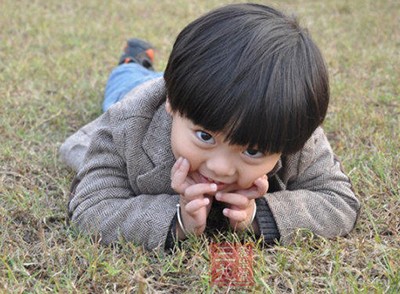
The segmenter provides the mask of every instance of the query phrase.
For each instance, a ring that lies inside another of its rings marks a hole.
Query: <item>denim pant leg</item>
[[[105,92],[104,99],[102,107],[104,112],[112,105],[117,102],[121,100],[124,96],[134,88],[139,85],[149,80],[163,76],[163,72],[155,72],[147,69],[142,66],[135,63],[130,63],[117,66],[111,73],[107,82]]]

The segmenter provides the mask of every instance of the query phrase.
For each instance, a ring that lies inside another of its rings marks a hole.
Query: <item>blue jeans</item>
[[[156,72],[149,70],[139,64],[133,63],[118,65],[111,73],[107,82],[104,97],[102,108],[104,112],[112,105],[117,102],[121,100],[126,94],[134,88],[143,83],[149,80],[157,78],[163,76],[163,72]]]

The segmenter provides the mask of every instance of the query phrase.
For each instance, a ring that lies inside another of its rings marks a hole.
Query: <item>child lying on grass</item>
[[[360,207],[347,176],[343,173],[321,127],[327,111],[329,99],[328,73],[321,53],[306,31],[293,19],[269,7],[255,4],[233,4],[214,10],[192,22],[177,37],[164,74],[153,71],[153,49],[148,43],[137,39],[129,40],[119,64],[111,74],[105,91],[104,114],[69,137],[60,149],[63,160],[77,172],[72,188],[69,210],[72,222],[81,230],[92,235],[100,235],[102,242],[106,244],[123,239],[143,246],[149,250],[161,246],[167,250],[189,234],[200,235],[211,229],[222,231],[229,229],[239,232],[250,231],[267,244],[276,242],[289,243],[297,229],[306,228],[319,235],[329,238],[348,234],[355,225]]]

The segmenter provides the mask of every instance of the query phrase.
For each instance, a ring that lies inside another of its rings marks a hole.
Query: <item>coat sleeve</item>
[[[293,156],[289,156],[283,160],[283,172],[282,179],[284,190],[272,193],[267,193],[264,198],[270,209],[279,231],[280,241],[284,244],[290,243],[297,229],[308,229],[318,235],[328,238],[346,235],[354,228],[360,209],[360,204],[354,193],[349,179],[342,170],[341,165],[333,153],[326,137],[322,129],[318,128],[310,139],[299,153]]]
[[[126,160],[122,151],[124,147],[122,142],[115,140],[115,131],[116,127],[112,125],[109,112],[105,112],[102,116],[97,129],[94,133],[89,144],[84,161],[72,186],[72,195],[69,205],[69,211],[72,223],[82,231],[91,235],[99,235],[102,243],[107,244],[117,241],[121,238],[143,246],[149,250],[161,246],[168,247],[166,243],[170,237],[176,213],[176,203],[178,203],[178,196],[165,194],[155,195],[137,195],[132,188],[127,169]]]

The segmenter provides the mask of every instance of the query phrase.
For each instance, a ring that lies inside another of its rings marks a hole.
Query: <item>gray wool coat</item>
[[[179,201],[179,197],[170,187],[170,172],[175,160],[171,150],[170,139],[171,119],[165,110],[166,91],[163,78],[159,78],[136,88],[123,99],[98,118],[80,129],[66,140],[60,148],[61,159],[69,166],[77,172],[72,188],[71,200],[68,207],[72,222],[82,231],[92,235],[99,235],[103,243],[108,244],[123,239],[142,245],[149,250],[161,246],[168,248],[173,246],[172,237],[176,223],[176,205]],[[348,177],[342,172],[340,163],[334,155],[322,129],[318,128],[302,149],[294,154],[282,157],[273,170],[268,174],[270,189],[267,194],[257,200],[257,211],[256,218],[265,241],[270,243],[277,239],[284,244],[290,242],[297,229],[304,228],[327,238],[346,235],[354,228],[360,209],[360,204],[353,192]],[[221,213],[214,213],[221,220],[225,219]]]

